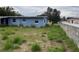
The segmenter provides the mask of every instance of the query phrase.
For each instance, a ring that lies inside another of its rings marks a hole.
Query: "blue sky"
[[[48,6],[19,6],[14,6],[15,10],[20,11],[18,12],[25,16],[35,16],[40,14],[44,12],[44,10],[45,12]],[[61,11],[61,16],[66,16],[79,17],[79,6],[49,6],[50,7],[54,9],[55,8]]]

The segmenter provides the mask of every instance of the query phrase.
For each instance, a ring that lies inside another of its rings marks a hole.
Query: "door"
[[[1,24],[4,25],[8,25],[8,18],[2,18],[1,20]]]
[[[4,24],[4,19],[2,17],[1,21],[1,25]]]

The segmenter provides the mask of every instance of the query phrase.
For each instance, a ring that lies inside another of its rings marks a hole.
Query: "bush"
[[[64,47],[60,46],[58,47],[54,47],[48,48],[48,51],[51,52],[64,52],[65,51]]]
[[[37,44],[33,44],[31,49],[32,49],[33,52],[37,52],[41,51],[41,47]]]
[[[16,37],[13,42],[13,43],[17,44],[21,44],[26,41],[20,38],[21,37]]]

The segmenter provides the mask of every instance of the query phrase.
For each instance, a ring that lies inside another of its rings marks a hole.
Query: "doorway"
[[[8,25],[8,18],[2,18],[1,21],[1,25]]]

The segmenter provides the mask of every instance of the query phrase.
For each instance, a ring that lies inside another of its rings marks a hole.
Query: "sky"
[[[50,7],[54,9],[56,8],[56,9],[61,11],[61,16],[72,17],[79,17],[79,6],[14,6],[14,9],[20,13],[25,16],[34,16],[39,15],[44,12],[46,11],[47,7]]]

